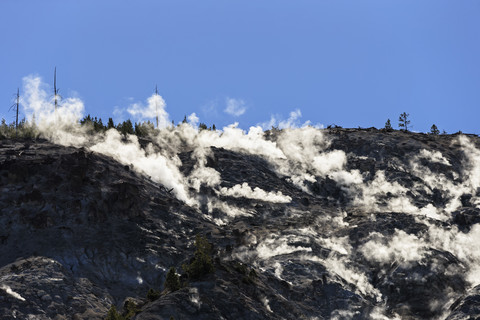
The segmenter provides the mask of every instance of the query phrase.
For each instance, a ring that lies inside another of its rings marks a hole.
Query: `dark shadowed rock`
[[[84,148],[64,147],[45,141],[0,140],[0,319],[103,319],[112,305],[125,313],[132,311],[132,319],[339,319],[365,319],[379,317],[410,319],[477,319],[480,306],[479,286],[472,288],[465,275],[472,270],[467,251],[429,246],[431,239],[454,241],[438,231],[454,232],[460,239],[480,224],[479,191],[453,193],[427,180],[434,176],[454,185],[467,181],[464,165],[468,160],[456,136],[436,136],[399,131],[331,128],[323,131],[329,142],[323,151],[342,150],[346,158],[345,171],[359,174],[362,184],[348,186],[329,173],[306,179],[301,187],[278,170],[266,157],[212,146],[202,164],[219,172],[221,183],[215,187],[204,184],[186,191],[199,202],[190,206],[176,198],[172,189],[156,183],[130,166]],[[186,269],[200,254],[193,243],[198,233],[212,245],[208,252],[215,270],[189,278]],[[290,197],[291,201],[273,202],[261,197],[253,198],[223,194],[218,189],[243,185]],[[184,147],[176,153],[181,161],[180,171],[187,179],[198,165],[194,150]],[[166,274],[170,267],[176,267],[182,287],[177,291],[164,290]],[[443,210],[458,193],[458,207],[436,220],[436,212]],[[380,171],[387,182],[372,195],[367,187],[378,177]],[[158,151],[165,147],[142,137],[140,146]],[[268,141],[277,141],[280,131],[272,130],[265,133]],[[480,146],[479,138],[471,137],[472,145]],[[358,200],[368,196],[368,205]],[[150,288],[155,294],[146,299]]]
[[[470,290],[463,296],[456,301],[451,307],[451,311],[450,315],[445,320],[451,320],[470,319],[475,320],[480,319],[480,286],[476,286],[476,287]]]

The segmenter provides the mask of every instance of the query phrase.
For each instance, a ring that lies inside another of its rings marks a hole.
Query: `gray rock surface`
[[[305,180],[303,189],[290,177],[282,174],[267,157],[211,146],[205,165],[219,172],[222,183],[217,187],[203,184],[198,192],[192,188],[188,191],[199,200],[199,205],[189,205],[177,199],[169,190],[133,168],[85,148],[64,147],[44,140],[0,140],[0,319],[103,319],[113,304],[121,311],[126,297],[135,299],[139,311],[132,319],[246,319],[363,319],[367,318],[436,319],[477,319],[480,300],[472,269],[477,257],[441,241],[442,236],[449,235],[453,243],[475,246],[473,232],[480,221],[479,189],[458,196],[458,208],[449,213],[447,207],[458,194],[431,182],[427,177],[442,177],[442,181],[464,186],[471,175],[469,158],[456,135],[434,136],[397,131],[385,132],[373,129],[339,129],[323,130],[331,142],[322,152],[342,151],[347,156],[343,172],[361,175],[363,183],[346,185],[334,174],[312,174],[314,179]],[[183,275],[184,288],[174,292],[163,291],[166,273],[172,265],[182,274],[182,264],[189,263],[195,251],[193,243],[196,234],[203,234],[213,246],[214,273],[188,282]],[[243,183],[292,198],[286,203],[226,195],[218,190]],[[198,164],[194,151],[186,147],[178,151],[181,173],[187,178]],[[383,172],[390,189],[372,194],[379,172]],[[152,301],[145,299],[149,287],[162,291],[159,299]],[[426,157],[423,150],[440,153],[445,161]],[[268,141],[277,141],[279,132],[267,132]],[[480,138],[469,137],[470,143],[479,150]],[[443,213],[437,220],[431,210]],[[373,199],[373,204],[367,207],[365,199]],[[211,206],[217,200],[224,206]],[[162,145],[153,143],[154,148],[161,149]],[[151,141],[140,141],[144,147]]]

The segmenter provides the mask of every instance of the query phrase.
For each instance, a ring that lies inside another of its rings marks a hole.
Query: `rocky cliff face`
[[[114,131],[75,143],[56,140],[0,140],[0,318],[5,319],[103,319],[113,304],[121,311],[127,296],[138,305],[134,319],[274,319],[474,319],[479,309],[480,259],[480,140],[477,136],[449,135],[436,136],[398,131],[386,132],[370,129],[341,129],[321,130],[309,128],[262,132],[253,129],[246,133],[232,127],[221,134],[205,131],[197,133],[186,127],[178,127],[139,141],[135,137],[123,138]],[[190,263],[195,251],[194,241],[197,234],[203,235],[212,245],[212,257],[215,271],[195,279],[181,278],[183,287],[178,291],[163,290],[167,271],[172,265],[182,274],[182,264]],[[158,299],[151,301],[145,298],[149,287],[163,292]]]

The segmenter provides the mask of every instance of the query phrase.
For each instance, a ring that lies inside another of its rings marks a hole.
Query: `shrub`
[[[124,309],[125,319],[128,320],[132,318],[134,316],[139,312],[141,311],[137,306],[135,302],[130,300],[128,300],[125,302]]]
[[[247,275],[248,271],[248,267],[247,269],[246,265],[242,264],[243,263],[236,262],[233,267],[234,267],[235,270],[240,273],[244,275]]]
[[[150,288],[146,296],[149,301],[153,301],[157,300],[160,296],[160,292],[151,288]]]
[[[123,316],[117,312],[116,307],[113,305],[112,305],[108,312],[106,317],[105,320],[125,320]]]
[[[7,124],[5,119],[2,119],[0,125],[0,139],[13,138],[17,137],[20,138],[37,138],[39,135],[39,133],[34,123],[35,122],[30,123],[23,119],[19,121],[17,130],[15,127],[15,123],[14,122]]]
[[[253,284],[257,278],[258,277],[256,272],[253,268],[249,270],[247,266],[241,263],[237,262],[233,265],[233,266],[235,270],[243,275],[242,280],[244,283],[249,284]]]
[[[167,273],[165,283],[165,289],[166,289],[172,292],[175,291],[179,290],[181,288],[180,279],[176,272],[176,269],[173,267],[171,267]]]
[[[212,247],[205,237],[198,235],[197,234],[195,242],[196,250],[193,258],[190,264],[184,264],[182,267],[184,271],[187,275],[189,279],[197,279],[207,274],[214,272],[214,267],[211,255],[212,255]]]

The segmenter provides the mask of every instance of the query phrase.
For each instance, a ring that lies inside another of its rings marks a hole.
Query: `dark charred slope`
[[[212,187],[202,186],[199,193],[200,207],[191,207],[178,200],[163,187],[108,157],[82,149],[55,145],[46,141],[16,141],[2,140],[0,147],[0,319],[102,319],[113,303],[121,309],[125,297],[135,298],[140,311],[133,319],[248,319],[359,319],[385,316],[409,319],[463,319],[474,318],[479,309],[478,288],[471,288],[465,277],[472,267],[453,252],[434,246],[424,245],[420,255],[405,260],[403,256],[419,248],[409,244],[399,253],[393,249],[394,239],[409,240],[429,239],[430,228],[454,230],[467,236],[480,220],[479,211],[472,199],[480,195],[479,191],[461,196],[462,207],[442,222],[410,212],[395,210],[385,204],[396,196],[387,192],[375,198],[377,209],[371,211],[355,202],[359,194],[369,192],[364,188],[347,188],[325,175],[307,183],[310,192],[301,191],[288,177],[280,176],[269,162],[259,157],[214,147],[205,164],[221,174],[222,188],[244,183],[291,197],[291,203],[278,203],[219,195]],[[397,183],[409,190],[405,196],[417,207],[443,208],[452,197],[447,191],[429,187],[411,168],[410,160],[422,150],[439,151],[452,165],[418,159],[426,168],[460,184],[464,170],[465,156],[455,136],[431,136],[420,134],[371,130],[335,129],[327,134],[333,140],[329,150],[343,150],[347,155],[346,170],[359,170],[366,184],[375,179],[377,171],[385,171],[385,180]],[[151,302],[144,299],[149,288],[163,289],[166,272],[171,265],[178,269],[193,256],[195,234],[203,234],[213,245],[215,272],[194,281],[176,292],[164,291],[158,300]],[[390,247],[393,256],[382,259],[366,259],[365,248],[369,241],[379,238],[378,243]],[[188,150],[179,154],[183,173],[187,177],[196,163]],[[230,215],[229,208],[240,208],[244,214],[232,215],[228,223],[214,223],[216,219]],[[211,199],[219,199],[230,206],[208,209]],[[479,138],[471,138],[478,148]]]
[[[0,228],[1,250],[0,258],[2,283],[11,287],[13,291],[20,292],[25,301],[4,294],[1,306],[5,319],[17,312],[19,318],[32,314],[46,318],[61,314],[70,316],[77,315],[86,319],[103,317],[112,303],[117,302],[126,295],[144,297],[149,287],[160,287],[164,268],[177,265],[185,259],[189,244],[195,234],[210,232],[213,227],[196,212],[180,202],[162,188],[109,158],[79,149],[56,146],[44,141],[32,143],[3,141],[0,149],[1,205]]]

